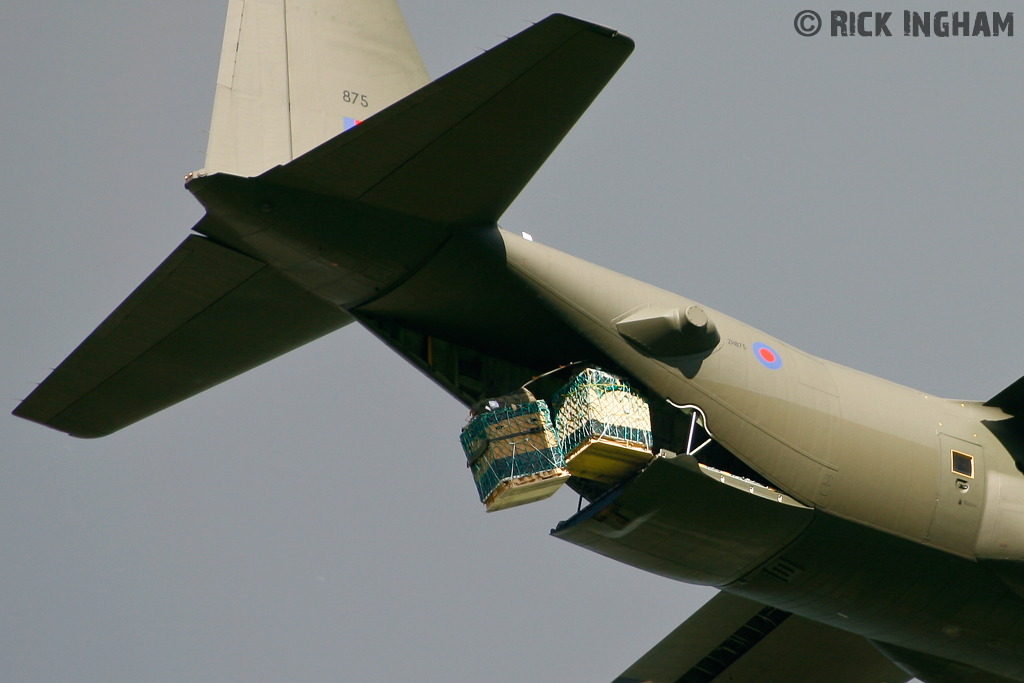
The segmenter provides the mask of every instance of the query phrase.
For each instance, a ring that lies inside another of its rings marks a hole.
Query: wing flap
[[[96,330],[15,409],[13,414],[83,438],[104,436],[351,322],[350,315],[306,292],[256,260],[193,234],[186,239]]]
[[[275,168],[260,176],[270,181],[348,199],[356,199],[393,211],[448,224],[495,223],[632,51],[631,39],[604,28],[562,15],[553,15],[404,99],[370,119],[282,167]]]
[[[616,679],[613,683],[820,683],[904,683],[912,677],[891,662],[864,638],[734,595],[720,593]]]

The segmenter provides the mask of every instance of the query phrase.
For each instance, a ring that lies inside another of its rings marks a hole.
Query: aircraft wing
[[[904,683],[912,677],[895,665],[864,638],[737,596],[722,592],[715,597],[617,678],[613,683],[821,683]]]
[[[351,322],[350,314],[306,292],[259,261],[193,234],[186,239],[108,318],[15,409],[14,414],[84,439],[104,436]]]

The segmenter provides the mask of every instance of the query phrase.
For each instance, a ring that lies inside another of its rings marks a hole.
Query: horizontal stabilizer
[[[999,408],[1009,415],[1020,416],[1024,416],[1024,377],[1022,377],[996,395],[983,405]]]
[[[79,437],[89,438],[107,435],[340,327],[353,320],[347,313],[309,294],[258,261],[195,235],[188,238],[57,368],[15,410],[13,414]]]
[[[616,679],[614,683],[816,683],[904,683],[911,678],[862,637],[822,624],[734,595],[721,592]]]
[[[400,101],[356,127],[283,166],[271,170],[261,176],[268,181],[362,202],[401,213],[447,224],[492,224],[498,219],[633,50],[633,41],[613,31],[562,15],[553,15]]]

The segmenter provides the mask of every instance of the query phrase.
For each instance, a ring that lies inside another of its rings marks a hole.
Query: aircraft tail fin
[[[205,173],[222,172],[242,176],[255,176],[275,166],[288,162],[430,82],[427,73],[395,0],[230,0],[228,10],[207,153]]]

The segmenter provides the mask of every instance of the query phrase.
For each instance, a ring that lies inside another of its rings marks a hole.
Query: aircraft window
[[[974,469],[973,456],[954,450],[951,451],[952,465],[952,471],[970,478],[974,478]]]

